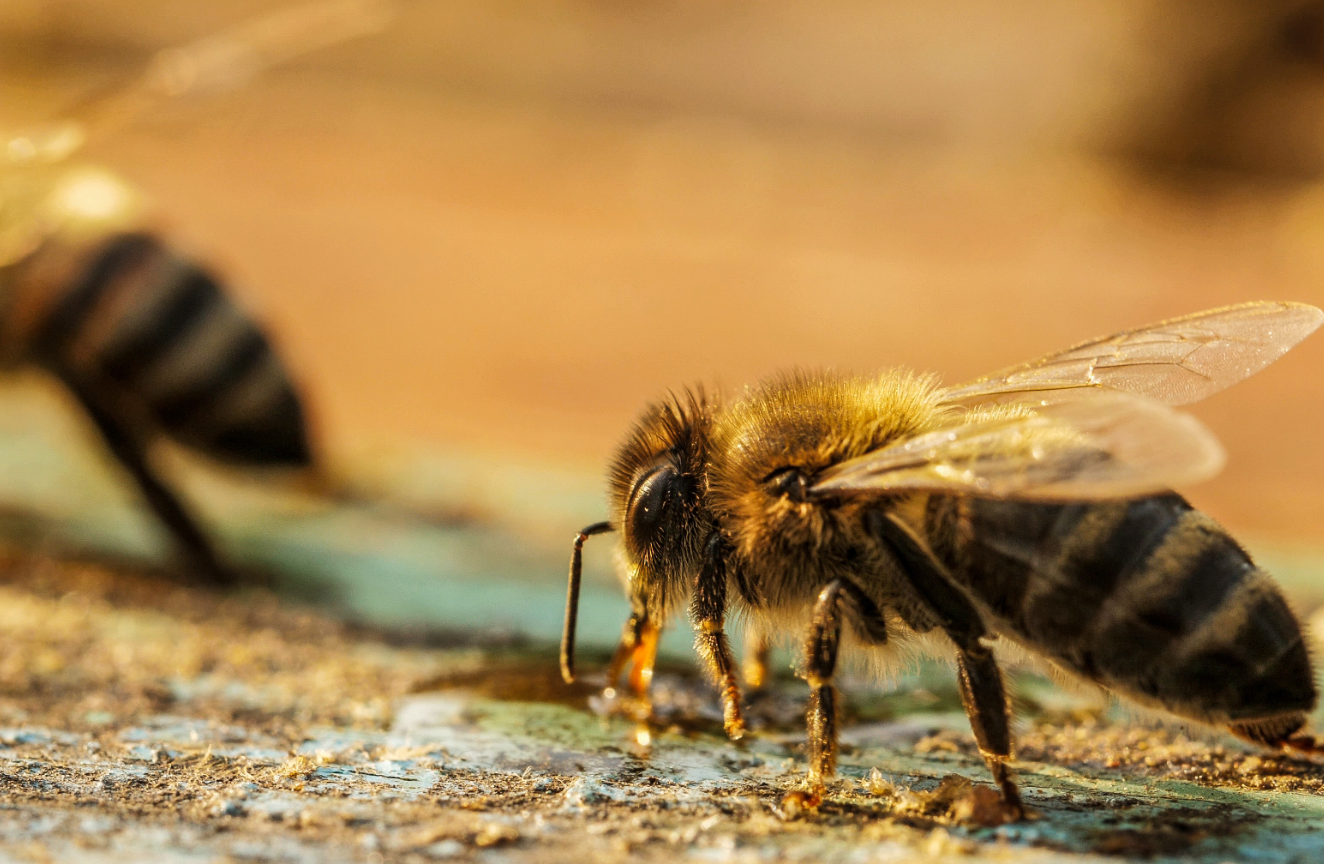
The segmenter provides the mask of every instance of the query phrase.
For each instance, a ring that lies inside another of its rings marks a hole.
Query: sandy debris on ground
[[[412,644],[345,624],[258,591],[227,597],[100,567],[15,557],[4,563],[0,613],[0,840],[16,857],[32,860],[128,861],[151,851],[159,860],[424,861],[443,859],[561,861],[674,860],[678,852],[699,860],[900,860],[918,854],[963,860],[1084,861],[1097,855],[1222,861],[1252,847],[1266,861],[1316,860],[1324,845],[1313,833],[1324,811],[1322,767],[1175,730],[1042,713],[1027,718],[1018,767],[1027,799],[1040,818],[1001,826],[985,771],[949,692],[852,699],[840,778],[820,812],[792,820],[780,803],[804,770],[799,682],[785,682],[752,701],[757,733],[741,747],[725,741],[707,689],[685,668],[663,668],[658,677],[662,725],[648,755],[631,748],[627,721],[602,719],[587,708],[592,687],[561,685],[548,650]]]

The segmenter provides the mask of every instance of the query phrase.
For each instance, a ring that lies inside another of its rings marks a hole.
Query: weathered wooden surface
[[[1021,677],[1020,777],[1038,820],[1013,826],[982,825],[977,795],[948,780],[948,796],[932,794],[949,773],[987,783],[947,672],[925,669],[886,692],[854,685],[841,780],[818,816],[785,820],[779,801],[802,771],[801,685],[786,679],[752,702],[757,734],[741,748],[721,739],[718,707],[682,666],[658,675],[659,723],[650,754],[634,747],[629,723],[595,715],[591,687],[561,686],[549,650],[498,646],[401,644],[282,603],[262,592],[226,599],[146,577],[21,555],[4,559],[0,601],[0,843],[13,860],[110,861],[415,861],[810,860],[1092,861],[1114,856],[1190,861],[1311,862],[1324,857],[1324,767],[1244,750],[1240,745],[1125,721],[1083,698],[1064,696],[1038,679]]]

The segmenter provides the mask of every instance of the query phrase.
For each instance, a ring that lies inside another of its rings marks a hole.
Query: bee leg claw
[[[1006,822],[1014,822],[1023,821],[1029,818],[1027,810],[1020,795],[1019,790],[1010,772],[1005,763],[998,759],[990,759],[990,768],[1001,794],[1003,815]]]

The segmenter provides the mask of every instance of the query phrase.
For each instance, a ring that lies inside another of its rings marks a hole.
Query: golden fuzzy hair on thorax
[[[817,548],[832,535],[831,527],[844,513],[830,514],[813,504],[791,500],[768,491],[768,481],[778,472],[793,468],[809,478],[822,469],[933,428],[942,411],[934,378],[893,369],[874,376],[847,376],[829,372],[794,371],[777,377],[749,391],[715,417],[712,435],[714,460],[709,470],[710,503],[730,531],[737,548],[747,555],[771,544],[797,546],[809,541]]]
[[[939,412],[937,390],[933,376],[919,376],[907,370],[890,370],[874,376],[847,376],[829,372],[809,372],[798,370],[780,375],[750,390],[717,416],[714,428],[715,449],[727,454],[723,464],[717,468],[720,485],[742,485],[747,481],[760,482],[771,471],[793,464],[810,473],[841,461],[858,456],[931,428]]]

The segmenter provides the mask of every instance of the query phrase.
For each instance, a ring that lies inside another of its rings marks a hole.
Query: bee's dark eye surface
[[[681,500],[688,487],[688,481],[670,465],[662,465],[646,474],[636,483],[627,506],[627,524],[636,544],[647,545],[656,539],[661,527],[672,513],[681,506]]]

